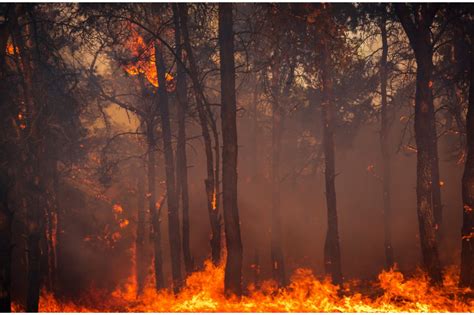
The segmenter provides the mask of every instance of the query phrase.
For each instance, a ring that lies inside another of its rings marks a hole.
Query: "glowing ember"
[[[126,284],[107,297],[98,297],[96,293],[91,292],[77,304],[66,301],[58,301],[51,294],[43,292],[40,302],[40,312],[98,312],[102,311],[129,312],[470,312],[474,311],[474,301],[469,299],[470,290],[457,288],[456,268],[447,269],[442,287],[431,286],[426,275],[420,272],[417,276],[407,280],[398,270],[383,271],[378,277],[378,281],[369,287],[373,293],[370,297],[359,293],[354,293],[355,289],[352,283],[344,285],[342,289],[330,283],[328,279],[318,280],[309,269],[297,269],[292,276],[291,283],[287,288],[279,289],[273,281],[267,281],[262,284],[260,289],[256,290],[254,285],[249,286],[247,292],[241,299],[224,297],[224,266],[215,267],[208,260],[203,271],[193,273],[186,280],[186,284],[180,293],[176,295],[169,291],[156,292],[152,285],[148,285],[143,294],[137,297],[137,288],[132,276]],[[14,310],[19,311],[20,307],[16,305]]]
[[[18,52],[18,49],[14,46],[12,41],[10,40],[12,39],[9,39],[6,47],[6,53],[11,56],[15,54],[15,52]]]
[[[113,204],[113,209],[114,213],[119,214],[123,213],[123,209],[121,205],[117,204],[115,204],[114,206]]]
[[[217,209],[217,204],[216,191],[213,192],[212,201],[212,209],[215,210]]]

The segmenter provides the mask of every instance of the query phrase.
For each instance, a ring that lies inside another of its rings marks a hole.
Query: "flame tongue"
[[[338,291],[338,287],[330,283],[328,279],[322,281],[317,279],[309,269],[297,269],[293,275],[291,283],[287,288],[279,289],[273,281],[263,282],[258,291],[250,284],[247,294],[240,299],[224,297],[224,266],[215,267],[208,260],[203,271],[195,272],[188,277],[182,290],[177,296],[166,290],[156,293],[151,282],[143,293],[137,298],[136,282],[132,276],[126,285],[116,290],[109,296],[102,296],[98,293],[91,292],[89,299],[81,299],[83,304],[77,305],[70,302],[60,302],[54,299],[53,295],[44,292],[40,301],[40,311],[45,312],[93,312],[106,311],[139,312],[334,312],[474,312],[474,301],[468,299],[468,295],[473,293],[468,289],[457,289],[457,272],[454,267],[446,273],[443,287],[434,287],[430,285],[428,277],[421,273],[412,279],[405,279],[401,273],[395,270],[385,271],[379,275],[378,282],[364,289],[372,293],[370,297],[357,293],[359,287],[350,282],[344,286],[342,296]],[[14,310],[18,311],[20,307],[16,306]]]
[[[155,48],[154,40],[147,43],[135,28],[131,28],[131,35],[126,42],[125,45],[132,57],[132,62],[131,62],[124,66],[124,70],[131,76],[144,75],[149,83],[158,88],[158,77],[156,65]],[[168,82],[173,80],[173,76],[167,72],[164,77]]]

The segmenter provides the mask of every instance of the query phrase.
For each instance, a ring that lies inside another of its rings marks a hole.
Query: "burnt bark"
[[[168,93],[166,89],[166,82],[165,77],[166,73],[166,69],[162,52],[159,45],[155,45],[155,54],[158,77],[158,105],[161,118],[162,135],[165,164],[165,169],[168,206],[168,226],[170,246],[171,261],[173,284],[174,291],[178,292],[182,284],[181,263],[181,243],[179,227],[178,201],[176,193],[175,176],[175,169],[172,142],[172,137],[170,121],[169,108]]]
[[[322,52],[321,74],[323,94],[323,100],[321,109],[323,132],[323,145],[325,169],[325,181],[328,222],[327,231],[324,248],[324,260],[326,273],[330,274],[335,284],[341,284],[343,279],[342,275],[341,266],[340,246],[338,228],[338,221],[336,199],[335,176],[336,178],[335,169],[334,118],[335,113],[333,101],[333,80],[331,76],[331,59],[328,43],[325,39],[322,46]]]
[[[442,282],[441,267],[438,254],[436,217],[434,212],[433,195],[433,177],[433,173],[437,173],[437,145],[435,119],[432,89],[433,54],[430,27],[437,11],[434,5],[424,4],[413,7],[415,20],[413,20],[408,5],[397,4],[395,8],[398,16],[413,48],[417,64],[415,107],[415,137],[417,148],[417,210],[419,225],[419,230],[424,268],[426,269],[433,282],[438,283]],[[439,187],[439,178],[437,184]]]
[[[187,167],[186,144],[186,132],[185,117],[188,105],[186,75],[183,63],[177,62],[177,89],[178,107],[177,111],[178,119],[177,161],[177,168],[176,172],[178,197],[181,201],[182,217],[182,232],[183,254],[185,269],[186,273],[190,274],[194,269],[190,246],[189,202],[188,183]],[[176,55],[183,59],[181,36],[181,31],[178,8],[178,4],[173,4],[173,13],[175,29]]]
[[[286,283],[285,267],[283,253],[281,245],[282,241],[281,232],[282,226],[281,221],[280,198],[280,178],[279,174],[280,166],[281,139],[282,127],[282,110],[277,101],[274,100],[272,118],[272,209],[271,232],[271,254],[273,278],[277,280],[280,286],[284,286]]]
[[[473,212],[474,206],[474,84],[474,37],[471,33],[470,39],[471,43],[470,58],[470,75],[469,102],[466,120],[466,150],[467,152],[464,173],[462,179],[463,221],[461,236],[461,264],[460,285],[474,289],[474,216]]]
[[[12,251],[12,227],[13,213],[9,206],[9,193],[11,184],[11,179],[8,173],[11,167],[10,162],[9,150],[12,146],[5,141],[9,136],[8,125],[7,121],[8,113],[6,101],[8,96],[8,91],[9,87],[5,84],[6,68],[5,58],[6,52],[6,48],[9,35],[9,25],[11,20],[16,18],[12,14],[12,6],[7,7],[11,14],[7,14],[8,18],[0,27],[0,117],[2,125],[0,128],[0,136],[2,140],[0,146],[0,240],[0,312],[11,312],[11,273]]]
[[[6,170],[1,170],[0,175],[0,312],[11,312],[11,263],[12,255],[11,250],[12,246],[11,242],[12,234],[12,222],[13,214],[10,209],[8,204],[9,178]]]
[[[211,235],[210,244],[212,261],[214,265],[218,265],[221,259],[221,216],[219,215],[218,192],[219,185],[217,168],[214,171],[214,163],[217,167],[218,163],[218,157],[219,153],[217,140],[214,147],[214,151],[216,155],[216,159],[215,163],[211,137],[209,129],[210,120],[214,119],[208,116],[208,112],[206,109],[206,101],[203,93],[203,89],[198,77],[198,71],[190,41],[187,23],[187,8],[185,4],[180,4],[178,7],[180,17],[181,27],[183,38],[183,45],[188,57],[190,71],[189,72],[194,92],[198,114],[204,142],[206,158],[206,165],[207,177],[204,181],[207,199],[208,214],[211,228]]]
[[[388,268],[392,267],[394,262],[391,233],[391,192],[390,188],[391,182],[391,157],[389,145],[390,119],[389,120],[387,97],[387,70],[388,44],[386,21],[386,8],[384,7],[382,14],[382,18],[380,26],[382,42],[382,56],[380,62],[381,97],[381,126],[380,141],[382,157],[383,189],[383,211],[384,233],[385,263],[385,267]]]
[[[155,177],[156,151],[156,142],[154,126],[154,122],[147,122],[147,127],[148,157],[147,169],[148,189],[147,197],[149,198],[149,209],[151,217],[152,236],[153,240],[154,260],[155,286],[157,290],[165,288],[165,284],[164,280],[161,238],[161,221],[160,216],[161,216],[156,207],[156,181]]]
[[[137,189],[137,219],[136,242],[136,255],[135,259],[136,263],[137,295],[140,295],[143,291],[145,284],[148,266],[147,247],[147,239],[148,241],[146,224],[147,220],[147,214],[145,206],[145,177],[142,163],[138,164]]]
[[[219,4],[219,37],[220,59],[221,83],[221,117],[223,141],[222,157],[223,165],[223,201],[224,217],[225,235],[227,250],[227,258],[225,270],[225,277],[224,281],[226,294],[234,294],[238,296],[242,295],[242,257],[243,251],[240,230],[240,224],[237,200],[237,157],[238,153],[237,138],[236,113],[235,74],[233,32],[232,4],[227,3],[225,4]]]

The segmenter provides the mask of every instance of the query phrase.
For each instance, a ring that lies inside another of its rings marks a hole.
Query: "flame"
[[[129,51],[132,56],[132,60],[135,61],[124,66],[124,69],[129,75],[134,76],[142,74],[153,86],[158,87],[158,76],[156,67],[155,50],[154,42],[146,43],[142,36],[138,32],[135,28],[131,28],[131,35],[126,42],[125,46]],[[165,78],[167,82],[171,82],[174,78],[170,73],[166,73]]]
[[[123,213],[123,209],[121,205],[117,204],[114,204],[113,207],[113,212],[117,214],[119,214]]]
[[[18,48],[14,46],[13,42],[12,42],[11,38],[9,38],[7,44],[6,49],[6,53],[11,56],[12,56],[16,53],[18,53]]]
[[[122,229],[128,226],[129,224],[129,220],[125,219],[121,219],[123,220],[120,220],[119,225],[121,229],[122,227]]]
[[[214,190],[212,197],[212,203],[211,201],[212,209],[215,210],[217,209],[217,202],[216,191]]]
[[[458,288],[458,269],[448,267],[442,286],[431,286],[427,275],[421,272],[408,280],[396,268],[379,273],[378,281],[364,289],[373,289],[370,296],[357,292],[361,281],[354,281],[344,284],[341,288],[331,283],[328,278],[318,280],[309,269],[300,268],[295,271],[288,287],[279,289],[274,281],[264,281],[258,290],[254,284],[248,286],[246,294],[240,299],[233,297],[227,299],[224,295],[224,265],[216,266],[207,260],[203,270],[192,273],[186,280],[185,285],[178,295],[174,295],[170,290],[156,291],[150,282],[142,294],[137,297],[137,287],[133,276],[122,286],[108,296],[101,296],[105,293],[91,291],[78,303],[56,300],[52,294],[44,291],[41,296],[39,308],[41,312],[101,312],[105,311],[120,312],[470,312],[474,311],[474,300],[468,298],[472,290]],[[14,311],[21,311],[21,307],[15,304]]]

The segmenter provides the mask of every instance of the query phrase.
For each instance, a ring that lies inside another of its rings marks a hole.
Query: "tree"
[[[210,243],[212,260],[215,266],[219,264],[221,257],[221,216],[219,213],[219,169],[220,158],[219,141],[215,120],[210,110],[209,105],[206,99],[202,85],[198,75],[199,72],[191,44],[188,27],[188,15],[187,6],[184,4],[179,6],[180,21],[182,29],[183,43],[189,62],[189,73],[192,83],[203,138],[204,142],[206,159],[206,171],[207,177],[204,181],[207,199],[208,212],[211,229],[211,236]],[[212,140],[209,128],[211,128],[214,135],[214,150],[212,144]]]
[[[225,234],[227,250],[227,258],[225,270],[225,290],[227,294],[234,294],[238,296],[242,295],[242,244],[240,232],[240,224],[237,200],[237,157],[238,153],[236,119],[235,73],[232,10],[232,4],[219,4],[219,40],[221,75],[221,117],[223,141],[222,157],[223,163],[223,201]]]
[[[433,63],[433,45],[430,28],[437,11],[437,6],[429,4],[414,4],[410,6],[403,4],[396,4],[395,9],[409,40],[415,54],[417,65],[415,108],[415,136],[417,147],[417,208],[423,263],[433,281],[439,283],[442,279],[436,236],[440,217],[438,201],[439,193],[439,176],[437,152],[437,142],[432,89],[433,83],[432,79]]]
[[[183,62],[177,62],[177,94],[178,108],[177,112],[178,118],[178,124],[177,163],[176,171],[178,198],[181,198],[182,218],[182,235],[183,255],[186,274],[190,274],[194,268],[190,248],[190,237],[189,206],[188,183],[187,168],[186,145],[186,130],[185,117],[188,105],[186,77],[186,74]],[[175,33],[176,55],[184,61],[183,54],[181,34],[181,27],[179,19],[179,10],[177,4],[173,4],[173,16],[175,28]]]
[[[463,220],[461,242],[461,266],[460,285],[469,287],[474,290],[474,246],[473,242],[474,238],[474,216],[473,212],[474,206],[474,84],[474,37],[471,31],[470,36],[470,66],[469,101],[468,110],[466,118],[466,149],[467,153],[464,172],[462,179]]]
[[[182,285],[181,266],[181,243],[179,227],[178,202],[176,192],[174,158],[171,137],[172,139],[170,120],[169,114],[168,95],[166,88],[166,82],[165,78],[166,72],[163,55],[158,44],[155,44],[155,57],[158,76],[158,103],[161,119],[163,145],[165,161],[165,165],[166,183],[168,199],[168,218],[169,228],[168,226],[170,245],[173,282],[173,287],[176,293]]]
[[[385,5],[383,5],[381,15],[380,27],[382,43],[382,54],[380,62],[381,109],[381,124],[380,141],[382,157],[383,189],[384,228],[384,242],[386,263],[385,264],[386,268],[393,266],[394,262],[391,234],[391,193],[390,189],[391,179],[391,173],[389,145],[388,136],[389,138],[389,127],[390,123],[388,115],[387,88],[387,68],[388,48],[387,23],[387,9]]]
[[[329,35],[321,39],[321,79],[323,98],[321,106],[323,133],[323,141],[325,170],[324,173],[325,177],[326,197],[328,220],[328,228],[324,248],[324,259],[326,272],[331,275],[334,283],[338,284],[342,284],[342,277],[337,213],[335,179],[336,175],[335,166],[334,124],[335,112],[333,101],[333,82],[331,66],[332,62],[331,57],[331,52],[329,40]],[[326,13],[327,25],[330,31],[335,29],[335,25],[329,8],[325,8],[324,12]]]

